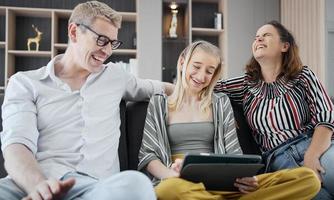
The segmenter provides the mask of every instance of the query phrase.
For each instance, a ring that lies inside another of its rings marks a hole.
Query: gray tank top
[[[167,128],[168,136],[172,155],[178,154],[193,153],[213,153],[213,149],[214,127],[213,122],[192,122],[188,123],[177,123],[168,125]]]

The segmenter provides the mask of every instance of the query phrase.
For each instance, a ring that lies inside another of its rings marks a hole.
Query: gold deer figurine
[[[39,43],[42,38],[42,34],[44,34],[38,30],[38,28],[33,25],[32,26],[32,27],[35,31],[37,35],[35,36],[37,37],[32,38],[28,38],[27,41],[27,47],[29,52],[30,50],[30,45],[31,43],[35,43],[36,47],[36,51],[40,50],[39,49]]]

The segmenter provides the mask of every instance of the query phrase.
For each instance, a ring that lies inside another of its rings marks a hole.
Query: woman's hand
[[[325,173],[325,169],[321,166],[320,162],[320,158],[326,151],[331,145],[331,138],[333,134],[332,130],[322,125],[320,125],[315,128],[312,138],[310,146],[309,146],[304,155],[304,166],[309,168],[313,170],[316,174],[321,182],[322,180],[320,174],[321,173]]]
[[[304,166],[309,168],[313,170],[316,174],[321,182],[322,182],[322,179],[320,173],[325,173],[325,169],[321,166],[320,162],[319,157],[308,152],[306,152],[304,156]]]
[[[245,193],[246,194],[254,191],[258,189],[259,184],[256,176],[251,177],[237,178],[234,184],[234,186],[238,188],[241,193]]]
[[[177,158],[177,160],[176,158],[174,162],[171,166],[171,169],[178,173],[180,173],[182,167],[183,161],[183,159],[181,159]]]

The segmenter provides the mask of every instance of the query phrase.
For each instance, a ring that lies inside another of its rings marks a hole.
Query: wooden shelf
[[[69,18],[72,12],[71,10],[61,9],[54,9],[54,13],[58,16],[56,17],[63,18]]]
[[[196,2],[205,3],[218,3],[221,1],[219,0],[192,0],[192,2]]]
[[[19,50],[8,50],[8,53],[16,56],[20,56],[31,57],[29,56],[36,57],[51,57],[51,51],[35,51]]]
[[[166,41],[189,41],[189,38],[187,37],[181,37],[173,38],[166,36],[161,38],[163,39],[161,40]]]
[[[219,36],[220,34],[224,32],[224,30],[222,29],[207,28],[203,28],[193,27],[192,30],[192,34],[195,35],[213,36]]]
[[[14,12],[16,16],[33,17],[42,17],[51,18],[52,12],[51,14],[50,9],[36,8],[31,8],[13,7],[7,7],[9,12]]]
[[[137,51],[136,49],[115,49],[117,50],[113,50],[113,54],[122,55],[136,55]],[[55,43],[54,46],[57,50],[65,50],[67,48],[67,44],[61,43]]]
[[[113,54],[116,55],[135,55],[137,54],[137,50],[135,49],[115,49],[117,50],[113,50]]]
[[[125,21],[131,21],[135,22],[137,17],[137,13],[133,12],[119,12],[122,16],[122,20]],[[57,16],[57,17],[64,18],[69,18],[72,12],[71,10],[61,9],[55,9],[53,10],[54,12]]]
[[[2,41],[0,41],[0,48],[5,48],[6,44],[6,42]]]
[[[135,55],[137,54],[137,50],[135,49],[115,49],[117,50],[113,50],[113,54],[116,55]],[[61,43],[55,43],[54,46],[57,50],[65,50],[67,48],[67,44]]]
[[[67,48],[67,43],[55,43],[54,46],[56,49],[63,50]]]
[[[135,22],[137,18],[137,14],[133,12],[119,12],[122,16],[122,21],[130,21]]]

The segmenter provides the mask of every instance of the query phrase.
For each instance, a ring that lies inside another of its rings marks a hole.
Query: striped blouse
[[[243,76],[226,80],[219,81],[215,88],[215,92],[224,92],[230,97],[231,101],[242,105],[248,123],[252,130],[253,135],[256,141],[261,147],[264,152],[276,147],[288,139],[292,138],[309,130],[313,131],[317,125],[322,125],[334,130],[334,114],[333,105],[322,85],[313,72],[307,67],[303,67],[302,71],[292,80],[288,80],[284,77],[272,83],[267,83],[261,80],[256,82],[250,80],[247,74]]]

